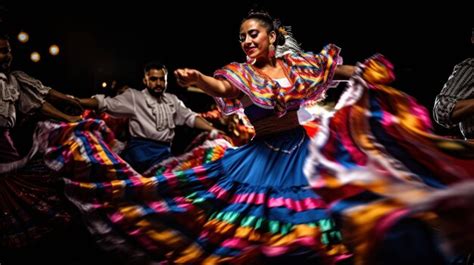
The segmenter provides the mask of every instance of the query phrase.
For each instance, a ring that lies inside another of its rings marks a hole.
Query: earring
[[[275,46],[272,44],[270,44],[269,47],[268,57],[271,58],[275,57]]]

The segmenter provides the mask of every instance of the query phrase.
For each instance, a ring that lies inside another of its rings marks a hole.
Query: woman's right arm
[[[213,77],[209,76],[203,74],[197,70],[184,68],[185,69],[177,69],[174,73],[177,79],[178,84],[183,87],[195,86],[201,89],[211,96],[220,97],[235,97],[239,95],[240,91],[229,83],[227,80],[220,80]]]

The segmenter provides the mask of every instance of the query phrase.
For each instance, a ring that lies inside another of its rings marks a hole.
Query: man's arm
[[[98,110],[98,106],[99,107],[97,99],[93,98],[80,98],[79,101],[82,107],[89,109]]]
[[[205,119],[198,115],[195,119],[195,128],[201,129],[209,132],[209,135],[212,140],[220,134],[223,135],[227,134],[226,133],[213,127],[211,123]]]
[[[80,104],[79,100],[73,96],[67,95],[53,89],[50,89],[47,96],[47,100],[48,102],[57,103],[65,103],[72,106],[77,108],[82,111],[82,107]]]
[[[71,122],[79,121],[81,118],[81,116],[74,116],[68,115],[62,112],[56,108],[51,104],[46,101],[42,104],[41,109],[41,113],[51,118],[52,118],[64,121]]]
[[[168,96],[175,102],[174,104],[176,108],[175,122],[177,125],[181,125],[186,124],[187,126],[211,132],[211,133],[215,134],[220,131],[213,127],[211,123],[194,112],[185,106],[183,102],[173,95]]]
[[[436,122],[444,127],[450,128],[455,126],[459,122],[468,117],[472,116],[474,112],[474,103],[473,99],[465,99],[473,96],[466,93],[470,93],[470,83],[472,80],[474,73],[473,67],[469,63],[458,65],[454,68],[453,72],[444,86],[436,98],[433,110],[433,117]]]
[[[98,94],[91,98],[85,98],[79,99],[80,104],[85,108],[91,109],[99,111],[103,111],[115,116],[122,117],[127,117],[131,116],[135,114],[135,110],[136,101],[134,93],[132,89],[128,89],[121,94],[114,97],[105,97],[104,95]]]
[[[474,99],[468,99],[464,100],[461,100],[457,102],[452,112],[451,117],[452,122],[456,123],[461,121],[474,115]]]
[[[203,118],[198,115],[195,119],[194,126],[196,128],[207,131],[211,131],[215,129],[210,122],[209,122]]]

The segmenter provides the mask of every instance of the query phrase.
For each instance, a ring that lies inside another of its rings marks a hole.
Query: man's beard
[[[159,92],[153,89],[147,88],[149,92],[149,93],[158,98],[160,98],[163,94],[165,89],[163,89]]]

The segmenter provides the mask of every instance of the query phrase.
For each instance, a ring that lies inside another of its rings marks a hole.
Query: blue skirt
[[[228,148],[220,159],[183,170],[140,176],[103,144],[105,138],[87,137],[93,135],[90,128],[97,126],[90,121],[85,121],[86,125],[75,127],[73,137],[62,137],[57,139],[67,139],[68,143],[58,142],[61,146],[69,148],[68,152],[51,152],[49,157],[57,161],[63,161],[64,169],[81,167],[82,171],[66,177],[66,194],[79,208],[95,234],[100,236],[104,248],[120,252],[127,251],[130,258],[139,256],[157,260],[163,258],[173,263],[197,264],[267,262],[284,262],[290,259],[300,262],[311,260],[315,265],[320,260],[340,261],[349,258],[349,253],[341,241],[341,234],[327,211],[327,205],[317,193],[308,187],[308,183],[302,171],[308,151],[309,138],[302,127],[263,138],[255,139],[248,144],[234,149]],[[85,167],[98,167],[104,171],[92,171]]]
[[[148,169],[152,166],[170,157],[171,155],[171,149],[169,143],[164,143],[147,139],[141,138],[132,137],[127,143],[127,145],[121,154],[122,158],[137,171],[142,173]]]

